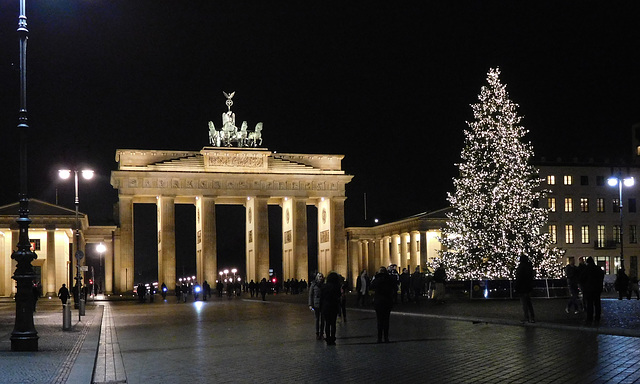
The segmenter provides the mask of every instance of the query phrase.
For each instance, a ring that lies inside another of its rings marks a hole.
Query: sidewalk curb
[[[102,319],[104,311],[104,306],[99,304],[94,311],[98,311],[93,317],[89,323],[84,326],[87,328],[87,333],[77,354],[68,378],[66,382],[71,383],[85,384],[93,382],[93,374],[97,357],[101,331]]]

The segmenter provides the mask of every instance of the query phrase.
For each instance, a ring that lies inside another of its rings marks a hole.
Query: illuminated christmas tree
[[[536,271],[538,277],[559,276],[561,269],[559,249],[551,248],[548,234],[541,231],[547,220],[547,210],[537,204],[543,196],[537,169],[528,163],[533,155],[532,145],[522,140],[528,131],[519,124],[521,119],[516,112],[517,105],[510,100],[506,88],[499,80],[500,71],[496,68],[488,71],[488,85],[482,87],[478,97],[479,103],[472,105],[474,121],[468,123],[459,166],[459,177],[453,179],[455,193],[447,195],[452,208],[440,242],[448,248],[441,252],[435,264],[444,266],[449,277],[461,279],[496,279],[513,278],[520,255],[528,255]]]

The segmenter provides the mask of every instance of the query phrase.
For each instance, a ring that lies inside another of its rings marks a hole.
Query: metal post
[[[624,262],[623,241],[623,210],[622,189],[623,180],[622,180],[621,176],[618,181],[619,189],[619,196],[620,230],[620,261],[622,270],[626,269],[625,268]]]
[[[18,128],[20,132],[20,170],[19,217],[17,221],[19,228],[19,239],[16,251],[12,253],[11,258],[17,261],[17,265],[13,277],[17,284],[15,325],[11,337],[11,351],[38,351],[38,338],[33,319],[33,305],[34,300],[32,288],[35,272],[30,262],[38,257],[31,249],[28,230],[31,221],[28,216],[27,177],[27,147],[28,141],[27,136],[28,130],[26,102],[26,48],[28,32],[27,28],[26,7],[25,0],[20,0],[18,26],[20,55],[19,59],[20,81],[20,105],[18,123]]]

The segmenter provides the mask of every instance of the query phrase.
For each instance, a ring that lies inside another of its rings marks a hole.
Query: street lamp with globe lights
[[[634,177],[629,177],[623,178],[619,176],[610,176],[607,181],[608,185],[612,187],[618,186],[619,192],[619,203],[620,225],[620,267],[623,271],[625,268],[624,260],[623,231],[623,185],[626,187],[630,187],[634,186],[635,182]]]
[[[82,286],[82,277],[80,271],[80,261],[84,256],[84,254],[80,248],[80,232],[79,209],[79,201],[78,184],[79,186],[78,170],[62,169],[58,171],[60,179],[69,179],[73,171],[74,176],[75,194],[75,239],[74,241],[76,249],[75,256],[77,260],[76,264],[77,270],[76,276],[79,301],[78,305],[79,311],[79,320],[83,314],[84,316],[84,298]],[[93,170],[85,169],[80,171],[83,178],[88,180],[93,178],[94,174]]]

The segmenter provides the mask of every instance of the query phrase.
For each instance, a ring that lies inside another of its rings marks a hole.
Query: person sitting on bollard
[[[58,292],[58,296],[62,303],[63,307],[63,309],[67,302],[67,301],[70,297],[70,294],[68,289],[66,286],[66,284],[62,284],[62,286],[59,290]]]

